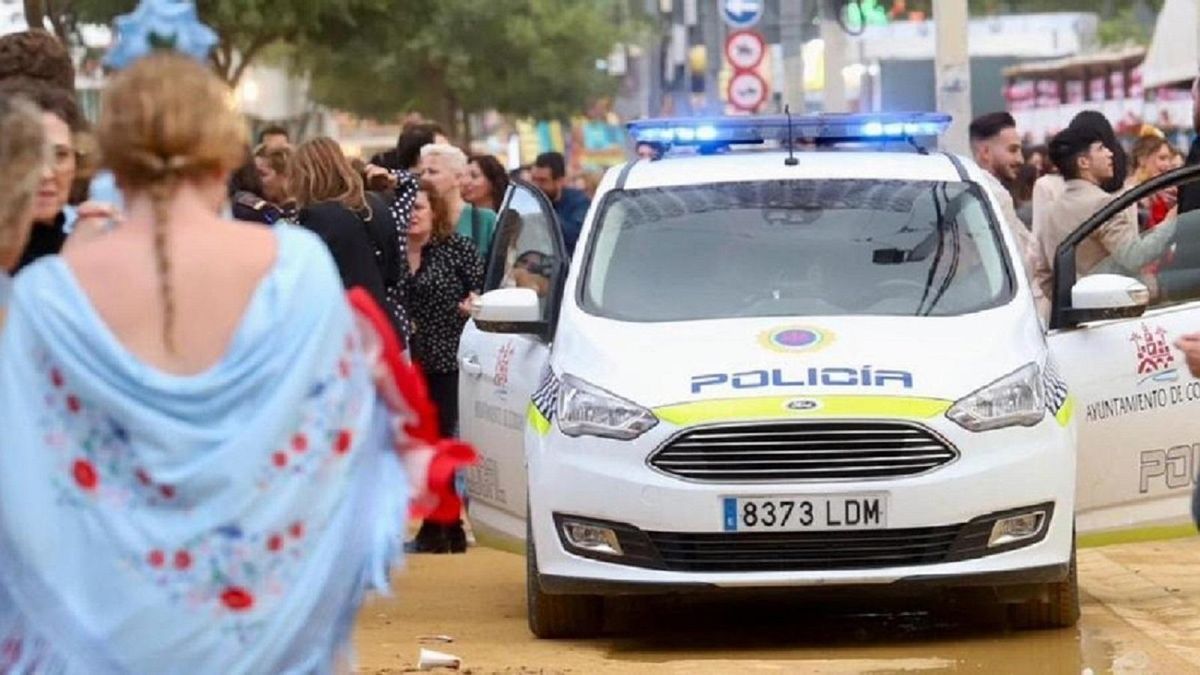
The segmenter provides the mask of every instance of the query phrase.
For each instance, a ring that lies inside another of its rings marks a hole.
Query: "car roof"
[[[958,182],[964,180],[951,157],[941,153],[921,154],[914,152],[869,152],[839,150],[795,153],[798,165],[788,167],[784,161],[788,155],[782,151],[735,152],[713,155],[668,156],[658,160],[641,160],[628,167],[624,177],[623,189],[764,180],[855,179],[933,181]],[[973,162],[959,158],[964,169],[972,174]]]

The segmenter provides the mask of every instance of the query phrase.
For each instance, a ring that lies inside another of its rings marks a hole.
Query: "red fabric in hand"
[[[379,383],[381,395],[389,405],[407,420],[402,430],[419,444],[432,448],[433,452],[427,475],[427,489],[436,499],[436,505],[427,513],[412,512],[413,517],[424,517],[433,522],[445,524],[458,522],[463,503],[455,488],[455,474],[459,469],[476,463],[478,458],[473,447],[456,439],[440,438],[437,410],[429,394],[425,379],[417,366],[404,356],[397,338],[384,312],[367,292],[360,288],[352,288],[348,294],[349,302],[354,311],[372,327],[380,340],[379,362],[383,367],[383,380]]]

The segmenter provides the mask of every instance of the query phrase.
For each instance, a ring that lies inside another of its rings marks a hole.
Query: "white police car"
[[[950,120],[940,115],[835,116],[657,121],[631,124],[635,138],[669,151],[660,160],[635,162],[610,170],[600,187],[573,258],[567,260],[553,209],[538,191],[520,182],[511,188],[501,211],[484,296],[461,341],[461,426],[484,459],[470,474],[472,521],[481,535],[527,542],[530,626],[541,637],[587,636],[601,630],[604,595],[756,587],[974,586],[995,589],[1017,625],[1071,626],[1079,615],[1074,558],[1078,398],[1105,400],[1139,377],[1129,359],[1097,359],[1103,349],[1123,353],[1146,305],[1145,287],[1126,277],[1101,275],[1060,287],[1051,332],[1040,323],[1013,238],[999,223],[977,167],[962,158],[919,150],[913,138],[936,135]],[[1186,514],[1186,490],[1137,491],[1124,464],[1155,437],[1118,414],[1082,448],[1086,508],[1079,523],[1095,531],[1178,519]],[[1110,447],[1103,437],[1140,435],[1138,443]]]

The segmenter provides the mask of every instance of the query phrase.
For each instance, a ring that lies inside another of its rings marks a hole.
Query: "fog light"
[[[619,556],[623,555],[616,533],[608,528],[569,520],[562,523],[562,530],[568,543],[572,546],[581,550],[596,553]]]
[[[1006,545],[1038,536],[1043,528],[1046,518],[1046,511],[1036,511],[999,520],[994,524],[988,545],[989,548]]]

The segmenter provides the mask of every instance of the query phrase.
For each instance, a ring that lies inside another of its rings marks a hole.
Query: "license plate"
[[[882,494],[839,495],[792,497],[723,497],[723,527],[726,532],[806,531],[815,531],[886,528],[887,496]]]

